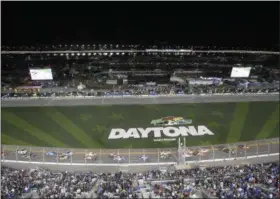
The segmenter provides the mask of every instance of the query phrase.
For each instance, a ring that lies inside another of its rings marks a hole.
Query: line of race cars
[[[47,151],[45,155],[51,157],[53,157],[56,161],[57,159],[62,160],[66,160],[70,158],[73,154],[73,152],[71,151],[64,152],[62,153],[58,153],[54,151],[49,151],[48,153]]]
[[[114,159],[112,160],[120,162],[122,161],[126,161],[128,157],[123,156],[118,152],[114,152],[109,154],[109,158]],[[172,156],[172,154],[170,150],[166,151],[160,151],[159,154],[159,158],[162,159],[166,159],[164,160],[171,158]],[[137,160],[140,161],[149,162],[150,160],[150,156],[143,154],[144,155],[137,156]]]
[[[64,152],[62,153],[58,153],[54,151],[50,151],[45,153],[46,156],[51,157],[55,160],[66,160],[70,158],[73,154],[73,152],[71,151]],[[27,158],[28,159],[36,157],[36,154],[35,154],[31,152],[26,149],[20,149],[15,152],[23,158]],[[109,158],[113,159],[115,161],[120,162],[125,161],[129,158],[124,156],[122,156],[119,152],[109,153]],[[98,154],[96,153],[90,152],[85,154],[85,158],[83,159],[87,160],[96,161],[98,156]],[[171,151],[162,151],[159,153],[161,159],[168,159],[172,157]],[[137,160],[146,162],[150,160],[150,158],[148,155],[142,154],[144,155],[137,156]],[[2,151],[1,154],[2,159],[7,153]]]
[[[73,152],[71,151],[60,153],[53,151],[49,151],[44,154],[48,157],[52,157],[54,161],[55,160],[68,160],[73,154]],[[16,150],[17,155],[20,155],[20,157],[29,159],[32,158],[36,157],[36,154],[33,153],[24,148],[25,149]],[[125,161],[129,158],[124,156],[123,156],[118,152],[114,152],[109,154],[109,158],[115,161],[120,162]],[[84,158],[85,160],[96,161],[98,156],[98,154],[93,152],[88,152],[90,153],[86,153]],[[161,160],[162,159],[168,159],[172,157],[172,154],[170,150],[168,151],[161,151],[159,152]],[[144,154],[136,157],[138,161],[143,161],[145,162],[150,160],[150,156]],[[3,152],[2,150],[1,155],[2,158],[6,156],[7,154],[7,152]]]
[[[50,151],[45,153],[46,156],[53,157],[56,161],[57,159],[62,160],[66,160],[74,154],[70,151],[69,151],[59,154],[58,153],[53,151]],[[24,148],[25,149],[22,149],[16,150],[16,154],[23,158],[29,159],[32,158],[36,157],[36,154],[32,152],[31,152]],[[7,152],[5,152],[1,151],[1,155],[2,159],[7,155]]]
[[[231,155],[235,155],[238,153],[242,153],[242,150],[246,150],[250,147],[242,144],[235,147],[230,147],[216,146],[215,149],[221,151],[225,153],[230,153]],[[211,150],[212,149],[190,149],[186,148],[183,152],[182,156],[186,158],[196,156],[204,156],[208,154]],[[55,160],[68,160],[73,154],[73,152],[71,151],[60,153],[54,151],[50,151],[45,153],[46,156],[51,157]],[[31,152],[26,149],[21,149],[16,151],[17,155],[21,155],[19,156],[23,158],[30,159],[36,157],[36,154],[35,154]],[[109,154],[109,158],[113,160],[113,161],[122,162],[128,160],[128,156],[123,156],[118,152],[114,152]],[[166,150],[168,151],[160,151],[158,152],[159,158],[163,160],[167,160],[171,158],[172,154],[171,150]],[[87,154],[86,152],[84,159],[87,161],[96,161],[98,157],[98,154],[93,152],[88,152]],[[137,161],[149,162],[151,158],[150,156],[146,155],[143,152],[143,155],[137,156]],[[4,157],[8,154],[2,150],[1,153],[1,158],[4,159]]]
[[[234,155],[238,153],[241,153],[241,150],[245,150],[249,149],[249,146],[241,144],[235,147],[225,147],[221,146],[215,147],[216,149],[221,151],[225,153],[231,153],[229,154]],[[188,149],[188,148],[183,151],[183,157],[188,158],[188,157],[199,156],[204,156],[208,154],[211,150],[209,149]]]
[[[35,154],[31,152],[29,152],[25,149],[20,149],[22,150],[18,150],[17,149],[16,154],[22,156],[20,157],[28,159],[36,157],[36,154]],[[1,158],[4,159],[4,158],[7,154],[7,152],[1,151]]]
[[[52,157],[58,157],[60,161],[61,160],[66,160],[70,158],[73,154],[73,152],[71,151],[69,151],[59,154],[57,152],[51,151],[49,152],[47,152],[46,155]],[[90,153],[86,153],[84,159],[87,160],[96,161],[97,159],[97,153],[89,152]]]

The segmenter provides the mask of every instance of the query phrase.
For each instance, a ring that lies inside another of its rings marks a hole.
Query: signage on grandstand
[[[190,126],[170,127],[150,127],[143,129],[145,128],[130,128],[126,130],[120,128],[112,129],[109,135],[108,139],[119,139],[138,138],[146,138],[151,137],[151,134],[153,138],[169,137],[173,137],[171,138],[182,136],[197,136],[210,135],[214,135],[214,133],[205,126],[204,125],[200,125],[195,128],[195,126]]]
[[[46,68],[42,69],[30,69],[30,75],[32,80],[52,80],[53,78],[52,72],[51,68]]]
[[[245,78],[249,77],[251,69],[251,67],[233,67],[231,73],[231,78],[238,78],[247,77]]]

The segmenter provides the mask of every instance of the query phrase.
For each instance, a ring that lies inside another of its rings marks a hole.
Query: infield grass
[[[108,140],[108,136],[112,128],[142,128],[151,127],[150,122],[155,119],[159,119],[166,116],[175,116],[182,117],[193,120],[192,126],[205,125],[216,135],[208,136],[209,135],[194,137],[188,136],[185,143],[190,146],[196,145],[215,144],[227,143],[267,138],[279,137],[279,102],[242,102],[240,103],[180,104],[166,105],[119,105],[103,106],[35,107],[2,107],[2,144],[29,145],[37,146],[56,147],[91,148],[146,148],[173,147],[177,146],[176,141],[166,142],[154,142],[153,138],[142,139],[112,140]]]

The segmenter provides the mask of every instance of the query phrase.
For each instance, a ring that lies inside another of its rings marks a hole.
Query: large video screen
[[[251,67],[233,67],[231,73],[231,77],[235,78],[236,77],[249,77],[250,73]]]
[[[32,81],[33,80],[51,80],[53,79],[52,70],[50,68],[46,68],[44,69],[30,69],[30,73]]]

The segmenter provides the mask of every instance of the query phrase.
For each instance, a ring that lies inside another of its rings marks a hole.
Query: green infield
[[[179,132],[180,135],[188,135],[186,138],[186,144],[190,146],[197,145],[204,145],[228,143],[234,142],[268,138],[279,137],[279,102],[243,102],[241,103],[218,103],[200,104],[148,105],[132,105],[92,106],[60,107],[20,107],[2,108],[2,144],[17,145],[25,145],[55,147],[92,148],[142,148],[177,147],[177,137],[169,138],[166,136],[171,136]],[[116,139],[108,139],[112,131],[116,132]],[[146,139],[142,132],[150,132]],[[134,136],[134,139],[128,136]],[[163,136],[160,138],[155,136]],[[164,140],[161,138],[168,138]]]

